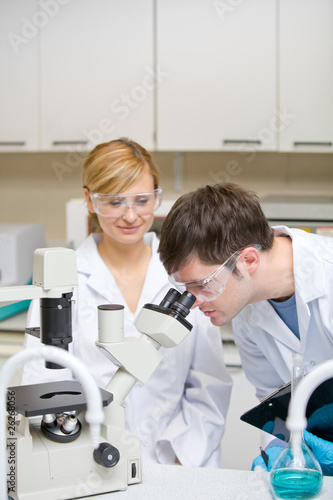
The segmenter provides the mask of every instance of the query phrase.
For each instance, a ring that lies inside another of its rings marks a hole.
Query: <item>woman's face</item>
[[[133,244],[140,240],[151,227],[154,219],[154,214],[144,215],[137,214],[134,208],[128,206],[124,213],[118,218],[108,218],[97,214],[98,220],[105,237],[111,238],[119,243],[126,244]],[[146,193],[154,190],[154,184],[152,175],[147,170],[131,188],[120,194],[133,194]],[[86,193],[86,197],[89,211],[95,213],[88,193]]]

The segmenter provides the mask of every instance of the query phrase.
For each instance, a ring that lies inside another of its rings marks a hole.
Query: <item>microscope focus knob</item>
[[[120,458],[120,454],[117,448],[106,442],[102,442],[104,443],[100,443],[99,448],[95,449],[93,454],[95,462],[104,467],[108,467],[109,468],[114,467],[118,463]]]

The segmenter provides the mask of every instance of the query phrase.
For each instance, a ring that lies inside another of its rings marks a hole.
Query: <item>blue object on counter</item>
[[[2,321],[20,313],[28,309],[30,304],[31,300],[25,300],[21,301],[6,305],[1,307],[1,303],[0,306],[0,321]],[[28,286],[32,284],[32,279],[28,282]]]
[[[20,313],[28,309],[30,304],[31,300],[23,300],[25,301],[18,302],[1,307],[0,308],[0,321],[2,321],[10,317]]]

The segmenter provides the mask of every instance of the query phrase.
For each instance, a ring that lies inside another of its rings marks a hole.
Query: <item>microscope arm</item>
[[[171,288],[159,306],[152,304],[146,304],[139,313],[135,323],[136,328],[141,334],[140,338],[124,338],[124,307],[120,305],[104,305],[98,306],[98,340],[96,344],[108,358],[112,360],[119,368],[107,386],[107,390],[113,393],[116,401],[121,404],[134,386],[137,380],[145,384],[161,361],[163,356],[159,351],[160,347],[170,348],[179,345],[191,331],[192,325],[185,320],[195,300],[194,296],[187,291],[182,295],[177,291]]]
[[[0,307],[11,304],[17,302],[25,300],[45,298],[60,298],[63,293],[71,291],[68,286],[62,288],[60,287],[56,289],[44,290],[42,287],[34,285],[22,285],[22,286],[0,287]]]
[[[0,288],[0,307],[16,302],[29,299],[44,298],[57,298],[61,297],[63,293],[73,292],[73,288],[77,286],[77,277],[75,251],[65,248],[44,248],[35,250],[34,254],[33,269],[33,284]]]

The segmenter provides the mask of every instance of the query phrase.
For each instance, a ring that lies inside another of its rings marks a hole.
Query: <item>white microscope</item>
[[[136,321],[136,328],[141,334],[141,338],[125,338],[123,326],[123,305],[107,305],[98,307],[98,340],[96,344],[119,368],[105,389],[100,391],[103,406],[104,420],[97,443],[93,446],[89,438],[88,419],[87,402],[80,383],[75,381],[56,382],[9,388],[7,392],[7,415],[14,415],[7,422],[7,472],[8,498],[15,500],[64,500],[126,489],[128,485],[141,482],[142,478],[141,455],[141,443],[138,437],[126,430],[123,401],[138,380],[144,384],[161,361],[160,345],[167,348],[179,345],[192,329],[192,325],[185,319],[196,298],[188,292],[181,293],[171,288],[160,305],[146,304],[142,309]],[[75,254],[72,249],[55,248],[36,250],[34,256],[33,285],[0,288],[0,303],[10,303],[26,299],[41,298],[41,322],[40,337],[43,344],[60,347],[63,354],[71,340],[71,298],[77,279]],[[54,352],[61,352],[53,347],[47,347],[53,354],[45,358],[47,368],[58,369],[63,367],[68,358],[83,366],[69,353],[59,357],[59,363]],[[24,362],[39,349],[30,349],[17,354],[24,356]],[[37,425],[28,420],[33,416],[41,416]],[[38,329],[33,329],[29,333],[39,337]]]

